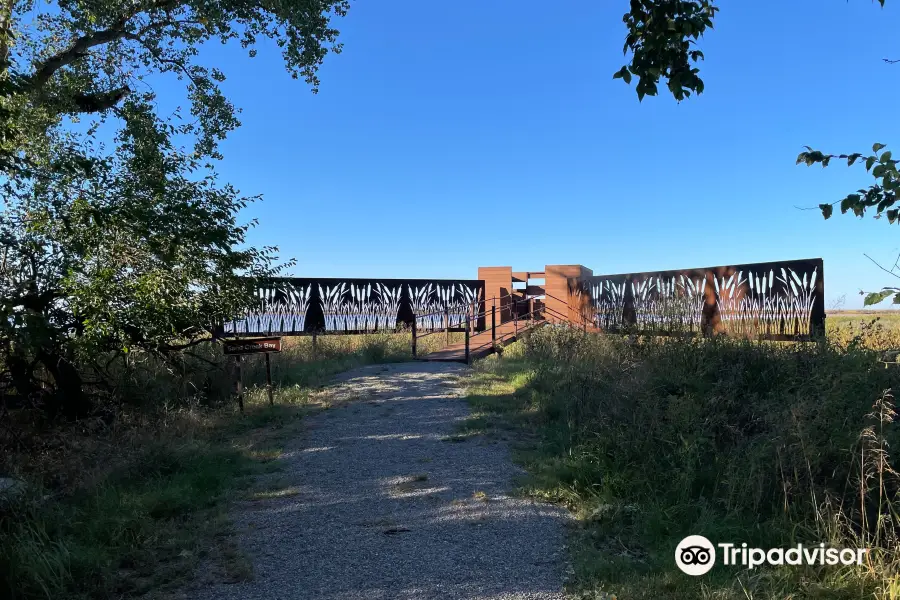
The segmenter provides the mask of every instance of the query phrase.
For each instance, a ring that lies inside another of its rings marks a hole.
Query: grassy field
[[[720,340],[634,339],[588,335],[572,330],[544,328],[507,350],[501,359],[489,358],[479,363],[468,393],[474,413],[459,435],[495,434],[515,441],[516,458],[528,471],[521,493],[567,505],[576,516],[570,547],[574,573],[569,585],[576,597],[594,599],[667,599],[870,598],[883,600],[900,598],[899,539],[900,525],[900,484],[893,455],[900,438],[894,423],[893,397],[886,391],[900,383],[899,371],[880,362],[883,352],[898,335],[894,326],[829,319],[829,344],[770,344]],[[833,547],[871,548],[865,566],[735,568],[718,565],[703,577],[689,577],[676,568],[673,555],[678,542],[691,533],[713,540],[766,548],[825,543]]]
[[[900,350],[900,311],[834,311],[826,314],[826,330],[828,339],[833,343],[846,349],[851,343],[855,347],[884,351],[891,350]]]
[[[318,390],[333,374],[361,365],[411,359],[408,334],[362,336],[321,336],[314,353],[310,337],[285,338],[284,351],[271,357],[276,405],[268,406],[263,356],[250,356],[244,364],[245,414],[241,416],[232,397],[233,373],[218,347],[197,348],[174,364],[163,364],[148,356],[133,356],[113,374],[118,402],[105,405],[98,418],[71,424],[44,424],[38,414],[20,410],[9,416],[0,429],[3,471],[28,482],[28,493],[14,505],[0,508],[0,596],[12,599],[162,597],[192,578],[200,565],[208,576],[232,581],[252,577],[250,566],[234,545],[225,509],[229,500],[286,493],[276,485],[271,489],[253,488],[254,474],[279,468],[276,460],[306,414],[328,408],[328,399]],[[423,339],[419,347],[425,351],[438,347],[442,335]]]
[[[478,365],[469,394],[475,411],[458,438],[484,433],[518,439],[517,457],[531,474],[522,492],[567,504],[579,518],[573,532],[574,592],[586,598],[900,598],[896,550],[896,480],[887,442],[900,443],[889,422],[891,398],[882,394],[897,383],[897,371],[882,364],[883,350],[900,347],[900,319],[842,314],[828,317],[829,345],[757,344],[679,340],[641,342],[547,330]],[[0,509],[0,595],[16,599],[163,597],[202,571],[217,579],[240,580],[254,575],[234,544],[225,510],[228,501],[290,492],[279,487],[255,488],[253,474],[276,469],[284,445],[309,412],[328,409],[328,399],[317,390],[334,374],[356,366],[411,359],[408,335],[321,336],[314,352],[310,337],[286,338],[284,352],[272,356],[275,406],[268,406],[263,356],[249,357],[244,364],[246,415],[239,415],[232,395],[233,375],[217,347],[196,348],[171,364],[137,354],[111,372],[116,388],[96,418],[72,424],[47,424],[28,410],[9,415],[0,428],[2,471],[27,480],[29,492],[18,504]],[[689,578],[673,568],[673,545],[687,533],[704,533],[710,538],[781,546],[800,539],[874,547],[867,569],[716,571],[702,578]],[[443,334],[419,340],[422,353],[441,346]]]

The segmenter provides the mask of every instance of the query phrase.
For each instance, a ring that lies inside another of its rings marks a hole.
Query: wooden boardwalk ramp
[[[501,348],[517,340],[523,334],[547,322],[540,320],[535,322],[529,321],[519,321],[517,325],[513,320],[496,326],[496,346]],[[465,349],[465,342],[448,345],[439,350],[420,357],[419,360],[428,361],[455,362],[466,362]],[[471,336],[469,341],[470,347],[469,357],[470,361],[489,355],[495,350],[495,345],[492,340],[492,333],[490,329]]]

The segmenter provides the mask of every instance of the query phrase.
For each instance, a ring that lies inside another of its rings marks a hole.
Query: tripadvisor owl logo
[[[702,575],[710,571],[716,562],[716,548],[721,549],[723,566],[741,566],[751,569],[764,565],[854,565],[862,565],[868,550],[864,549],[826,547],[825,543],[808,546],[801,544],[788,548],[774,548],[766,550],[750,547],[746,544],[720,543],[715,545],[705,537],[697,535],[690,535],[682,540],[677,546],[675,552],[675,564],[686,574],[694,576]]]
[[[712,543],[705,537],[697,535],[690,535],[682,540],[676,547],[675,556],[676,565],[684,572],[689,575],[696,576],[702,575],[711,570],[715,563],[715,548]]]

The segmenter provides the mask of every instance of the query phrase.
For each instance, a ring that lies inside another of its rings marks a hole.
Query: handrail
[[[444,328],[436,328],[417,336],[418,338],[422,338],[439,333],[449,333],[450,325],[449,327],[449,319]],[[414,324],[415,321],[424,317],[439,315],[443,316],[445,315],[449,316],[449,309],[430,313],[414,314]],[[470,314],[467,310],[464,320],[468,323]],[[473,306],[476,302],[467,303],[467,308]],[[468,325],[466,325],[466,329],[468,329]]]
[[[490,340],[470,348],[476,350],[492,345],[496,344],[497,341],[502,341],[506,338],[512,336],[517,336],[524,328],[521,330],[506,331],[505,333],[499,332]],[[540,307],[522,315],[523,319],[525,317],[537,315],[549,309],[545,305]]]
[[[557,297],[551,294],[546,294],[544,295],[560,302],[564,304],[572,311],[579,315],[584,324],[589,323],[593,325],[593,319],[589,318],[573,307],[569,303],[568,301]],[[570,317],[561,314],[557,311],[553,310],[555,311],[559,317],[567,320],[571,320]]]
[[[466,312],[463,318],[463,329],[465,333],[465,354],[467,363],[470,355],[470,333],[473,324],[483,317],[487,318],[488,313],[496,316],[497,301],[512,298],[513,321],[517,323],[519,319],[534,322],[539,315],[550,315],[563,321],[582,325],[586,332],[589,322],[594,327],[593,320],[582,311],[573,309],[569,302],[546,292],[541,296],[563,303],[570,313],[567,315],[547,305],[546,301],[540,303],[540,306],[520,315],[518,309],[520,302],[532,302],[537,298],[520,297],[514,292],[466,303]],[[415,314],[412,329],[412,354],[416,356],[416,340],[440,333],[447,335],[447,343],[450,344],[449,306],[442,310],[428,313]],[[494,316],[491,320],[491,340],[474,347],[478,349],[501,342],[508,337],[518,335],[518,326],[512,331],[498,332],[497,327],[505,322],[497,323]],[[436,315],[448,316],[444,326],[432,329],[420,335],[417,334],[416,322],[424,317],[432,317]],[[475,311],[476,305],[482,305],[486,308],[482,311]],[[510,306],[500,306],[501,311],[510,310]],[[487,311],[487,306],[490,301],[492,310]],[[480,333],[486,333],[487,327]]]
[[[489,301],[492,303],[492,311],[496,306],[497,300],[501,300],[515,296],[513,292],[508,293],[486,299],[467,303],[467,308],[474,308],[475,305],[484,302],[485,307]],[[467,324],[464,329],[468,330],[472,321],[487,316],[488,312],[486,307],[484,311],[472,312],[467,311],[465,318]],[[424,317],[443,316],[449,316],[449,309],[445,308],[444,310],[425,313],[414,314],[414,322]],[[449,334],[449,322],[444,327],[432,329],[426,333],[414,335],[419,339],[440,333]]]
[[[486,304],[490,301],[497,302],[495,301],[516,296],[516,294],[512,292],[498,296],[494,296],[468,303],[468,305],[485,303]],[[419,318],[438,315],[442,315],[446,314],[446,310],[442,310],[433,312],[416,314],[415,317]],[[570,308],[572,308],[568,301],[564,300],[553,295],[545,292],[542,296],[548,297],[563,303]],[[473,316],[478,317],[485,316],[489,311],[485,310],[474,314]],[[516,299],[514,304],[530,300],[529,298],[524,298],[522,299]]]
[[[498,297],[485,298],[485,299],[467,303],[468,305],[475,304],[479,304],[483,302],[487,304],[488,301],[492,301],[501,300],[508,297],[511,297],[515,294],[511,293],[507,293]],[[441,310],[428,313],[415,314],[416,318],[438,315],[442,315],[446,313],[446,310]],[[483,316],[486,311],[479,313]]]

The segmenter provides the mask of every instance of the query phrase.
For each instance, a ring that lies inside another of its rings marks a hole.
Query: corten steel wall
[[[581,265],[545,265],[545,283],[544,288],[547,296],[544,301],[548,309],[546,319],[552,322],[567,320],[576,324],[582,320],[570,312],[574,306],[573,295],[570,291],[570,284],[572,280],[580,281],[593,275],[592,270]]]
[[[492,307],[496,307],[496,320],[497,324],[512,320],[511,305],[511,295],[513,291],[513,283],[512,267],[500,266],[502,267],[478,267],[478,279],[484,281],[485,287],[485,308],[484,325],[490,328],[490,323]]]
[[[697,333],[706,335],[721,334],[755,339],[790,340],[816,337],[825,334],[823,259],[800,260],[734,265],[682,270],[599,276],[570,280],[570,297],[575,304],[582,297],[595,327],[607,331],[631,331],[653,334]]]
[[[315,332],[363,333],[396,329],[400,324],[409,325],[415,320],[417,329],[421,331],[445,328],[445,313],[449,312],[450,330],[464,331],[466,313],[473,304],[476,311],[483,310],[484,282],[479,280],[291,278],[273,278],[260,284],[257,290],[258,306],[240,318],[225,323],[221,330],[222,336],[263,335],[298,335]]]

